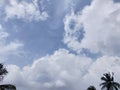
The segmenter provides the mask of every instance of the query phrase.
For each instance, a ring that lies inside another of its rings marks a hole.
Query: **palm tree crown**
[[[119,90],[120,86],[120,84],[118,82],[114,82],[113,72],[112,75],[110,73],[106,73],[102,75],[104,76],[100,78],[102,79],[100,80],[104,81],[99,85],[103,87],[100,88],[103,90],[103,89],[110,90]]]
[[[90,86],[86,89],[89,90],[95,90],[97,89],[93,86]]]

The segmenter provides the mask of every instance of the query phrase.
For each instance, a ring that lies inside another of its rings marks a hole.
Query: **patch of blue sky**
[[[115,1],[113,2],[120,3],[120,0],[113,0]]]
[[[71,22],[69,24],[70,29],[74,30],[76,25],[76,22],[73,20],[71,20]]]
[[[81,10],[87,5],[91,5],[90,4],[92,0],[76,0],[74,1],[75,5],[74,4],[73,8],[75,12],[76,13]]]
[[[64,7],[64,2],[62,1],[52,0],[49,2],[46,0],[41,3],[46,4],[44,8],[44,9],[48,11],[49,17],[46,21],[33,21],[31,22],[20,19],[10,19],[6,22],[3,23],[3,25],[7,31],[9,34],[10,32],[10,36],[7,40],[8,42],[14,39],[18,39],[20,41],[24,44],[24,47],[23,47],[26,52],[29,52],[29,54],[25,56],[23,55],[20,56],[22,57],[12,57],[10,58],[14,60],[12,62],[17,64],[18,61],[22,59],[25,59],[24,57],[26,57],[26,61],[23,64],[23,61],[20,65],[22,66],[31,62],[32,64],[33,60],[33,57],[37,57],[37,56],[41,57],[46,55],[47,54],[52,54],[54,51],[60,49],[58,48],[63,48],[68,49],[66,45],[62,42],[63,38],[64,30],[63,20],[65,15],[70,11],[70,9],[69,7],[67,8]],[[77,0],[76,7],[75,5],[74,9],[77,10],[81,7],[81,8],[85,6],[87,4],[89,4],[90,0],[85,1],[83,0],[81,1]],[[83,38],[83,33],[84,33],[81,29],[77,36],[79,35],[79,39],[82,38]],[[75,27],[74,26],[74,22],[72,26],[71,24],[71,28]],[[70,52],[74,53],[76,52],[74,52],[70,50]],[[84,53],[88,54],[90,53],[86,52]],[[10,62],[7,63],[11,63],[11,60]],[[18,58],[17,60],[15,59]],[[27,57],[28,55],[28,59]]]
[[[103,55],[99,52],[95,53],[93,53],[89,50],[84,48],[83,47],[80,54],[88,57],[93,59],[94,60],[95,60]]]
[[[80,43],[81,41],[84,37],[85,32],[83,27],[77,28],[80,29],[75,31],[77,32],[73,33],[74,38],[75,36]],[[69,27],[71,30],[75,30],[76,28],[76,22],[73,20],[71,20],[70,24],[69,22]]]
[[[82,28],[78,31],[77,31],[75,35],[76,35],[78,41],[81,42],[84,37],[85,33],[84,29]]]
[[[62,41],[63,37],[63,34],[62,34],[64,31],[63,26],[60,27],[59,30],[53,30],[50,28],[49,27],[49,23],[47,22],[29,22],[27,23],[21,20],[9,20],[5,25],[7,32],[11,33],[10,34],[9,38],[7,40],[8,42],[14,39],[18,39],[20,41],[24,44],[24,47],[23,47],[26,52],[30,52],[28,56],[31,56],[31,60],[30,57],[28,58],[29,62],[28,63],[32,62],[33,58],[33,56],[39,55],[39,58],[41,55],[41,57],[46,55],[47,54],[52,54],[54,51],[59,49],[60,48],[64,48],[65,45],[64,45]],[[26,64],[27,61],[25,62],[21,64],[25,64],[24,63]],[[20,60],[22,58],[21,56]],[[19,31],[16,31],[17,30]]]

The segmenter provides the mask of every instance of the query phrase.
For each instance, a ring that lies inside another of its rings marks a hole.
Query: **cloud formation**
[[[9,0],[7,5],[5,5],[5,9],[6,19],[9,19],[14,18],[26,20],[26,19],[32,21],[33,20],[37,21],[42,20],[46,20],[48,17],[48,15],[46,11],[40,11],[38,4],[38,1],[36,0],[31,1],[33,2],[29,2],[22,0],[23,1],[13,0]]]
[[[13,65],[8,65],[7,67],[9,71],[9,73],[5,80],[5,82],[7,82],[12,83],[10,82],[16,83],[16,86],[21,90],[37,90],[41,89],[46,90],[69,90],[78,90],[79,85],[82,85],[82,76],[87,73],[87,70],[92,62],[93,61],[89,58],[80,56],[76,56],[68,51],[64,49],[60,49],[57,51],[55,51],[53,55],[48,55],[44,57],[40,58],[36,60],[35,59],[32,65],[30,65],[26,66],[21,69],[17,66]],[[78,87],[75,87],[75,84],[80,84],[76,86]]]
[[[120,81],[120,77],[119,79],[120,71],[119,72],[120,64],[120,56],[119,58],[120,52],[119,46],[120,44],[120,35],[119,37],[120,31],[119,32],[120,26],[119,27],[120,22],[120,17],[119,19],[120,11],[120,4],[118,3],[114,3],[113,0],[93,0],[91,4],[87,6],[77,13],[73,11],[65,17],[64,22],[65,26],[64,43],[71,49],[79,53],[83,48],[87,49],[94,53],[101,52],[102,56],[93,61],[93,59],[79,54],[75,55],[75,54],[69,52],[69,50],[63,49],[56,50],[52,55],[47,55],[43,57],[34,60],[34,61],[31,65],[27,65],[22,68],[16,65],[12,65],[12,64],[7,66],[9,73],[6,78],[5,77],[4,83],[11,83],[11,82],[17,86],[18,90],[72,90],[86,90],[86,88],[90,85],[95,85],[98,90],[100,90],[99,85],[101,81],[100,80],[101,75],[106,72],[111,71],[115,72],[115,76],[117,79],[119,83]],[[12,3],[11,4],[13,7],[17,3],[19,8],[23,5],[23,1],[19,3],[18,2]],[[2,32],[1,36],[3,36],[0,38],[6,38],[9,34],[5,32]],[[16,16],[23,19],[23,15],[22,17],[18,15],[15,14],[10,16],[13,16],[11,17]],[[11,45],[7,46],[12,47],[15,45],[9,46]],[[25,10],[23,9],[19,9],[23,11]],[[6,50],[10,50],[12,49],[8,49]],[[16,47],[15,50],[17,49]]]
[[[82,48],[88,49],[89,50],[94,53],[100,52],[106,54],[113,55],[118,54],[116,55],[120,55],[120,48],[119,50],[120,43],[119,43],[120,38],[119,33],[120,35],[120,17],[119,19],[120,11],[120,3],[114,3],[114,1],[112,0],[93,0],[91,4],[92,5],[87,6],[81,11],[76,14],[75,14],[73,10],[70,15],[69,13],[65,18],[64,21],[65,28],[64,43],[68,45],[68,47],[78,52],[80,52]]]
[[[4,83],[11,83],[11,82],[17,86],[18,90],[40,90],[38,89],[47,90],[86,90],[86,88],[90,85],[95,85],[98,90],[100,90],[99,84],[101,83],[100,78],[104,72],[113,71],[115,72],[115,80],[120,81],[119,75],[120,73],[119,69],[120,67],[120,57],[114,56],[104,56],[99,58],[95,61],[94,61],[91,59],[86,57],[75,55],[71,53],[67,50],[63,49],[58,49],[60,50],[55,51],[53,55],[47,55],[34,61],[32,65],[24,66],[26,67],[21,68],[15,65],[9,65],[7,66],[9,73],[6,78],[5,77]]]

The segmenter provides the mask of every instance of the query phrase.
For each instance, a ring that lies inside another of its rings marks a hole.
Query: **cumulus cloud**
[[[77,13],[73,13],[75,12],[73,11],[65,17],[64,22],[65,28],[64,43],[68,45],[68,47],[75,51],[79,52],[84,48],[90,50],[90,51],[95,53],[98,52],[105,53],[103,54],[116,55],[114,54],[120,55],[120,51],[119,47],[120,43],[119,43],[120,38],[119,33],[120,35],[120,17],[119,19],[120,11],[120,3],[114,3],[114,1],[112,0],[93,0],[91,4],[87,6],[81,11]]]
[[[15,65],[9,65],[7,66],[9,73],[6,78],[5,77],[4,83],[11,83],[11,82],[17,86],[18,90],[41,90],[39,89],[46,90],[86,90],[86,88],[90,85],[95,85],[98,90],[100,90],[99,84],[101,83],[100,78],[101,77],[103,73],[110,71],[112,72],[113,70],[115,73],[115,80],[119,82],[120,80],[119,76],[120,72],[119,70],[120,66],[120,57],[114,56],[104,56],[99,58],[95,61],[94,61],[89,58],[81,56],[75,55],[64,49],[58,49],[60,50],[55,51],[53,55],[48,55],[44,57],[42,57],[34,61],[32,65],[24,66],[26,67],[21,68]]]
[[[41,89],[46,90],[74,90],[78,90],[75,85],[78,84],[80,84],[76,86],[79,87],[79,85],[82,85],[82,76],[87,73],[87,70],[92,62],[93,61],[89,58],[84,57],[80,56],[77,56],[64,49],[60,49],[57,51],[55,51],[53,55],[48,55],[44,57],[38,59],[34,61],[32,65],[30,65],[26,66],[21,69],[17,66],[13,65],[8,65],[7,67],[9,71],[9,73],[7,77],[5,78],[5,82],[11,83],[9,82],[11,82],[15,83],[18,88],[18,90],[37,90]],[[83,88],[82,86],[81,88]]]
[[[17,50],[24,45],[18,41],[10,41],[9,43],[5,40],[9,37],[9,33],[6,32],[2,26],[1,24],[0,27],[0,55],[1,59],[0,57],[0,62],[6,61],[4,60],[7,59],[7,56],[14,54],[18,53],[16,52],[20,50]]]
[[[40,11],[37,0],[33,0],[33,2],[29,2],[22,0],[23,1],[13,0],[9,0],[8,3],[7,5],[6,3],[5,9],[6,19],[14,18],[26,20],[26,19],[32,21],[33,20],[37,21],[42,20],[46,20],[48,17],[48,15],[46,11]]]
[[[101,77],[103,73],[108,72],[114,72],[115,81],[120,82],[120,76],[119,78],[120,72],[119,70],[120,66],[120,57],[114,56],[105,56],[98,58],[91,66],[88,70],[88,72],[83,78],[84,82],[88,84],[88,87],[91,83],[91,85],[95,85],[98,89],[99,90],[101,90],[99,86],[99,85],[101,82],[100,77]]]

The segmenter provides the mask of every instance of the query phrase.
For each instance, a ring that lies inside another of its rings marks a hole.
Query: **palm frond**
[[[3,64],[1,62],[0,64],[0,69],[2,69],[3,68]]]
[[[117,82],[116,82],[111,83],[115,86],[118,86],[116,87],[120,88],[120,84]]]
[[[120,88],[120,84],[118,82],[114,82],[114,76],[113,78],[114,73],[112,73],[112,76],[110,73],[107,73],[103,74],[103,77],[101,77],[101,80],[105,82],[103,82],[99,85],[103,87],[101,87],[102,90],[106,88],[108,90],[118,90]]]
[[[117,86],[113,85],[113,86],[115,90],[119,90]]]
[[[9,72],[5,69],[7,68],[2,68],[4,69],[0,69],[0,75],[5,75]]]
[[[104,82],[100,84],[100,86],[104,85],[103,86],[108,84],[105,82]]]
[[[108,79],[104,77],[101,77],[101,80],[106,81],[108,81]]]
[[[101,90],[105,89],[107,86],[108,85],[105,85],[101,87]]]

